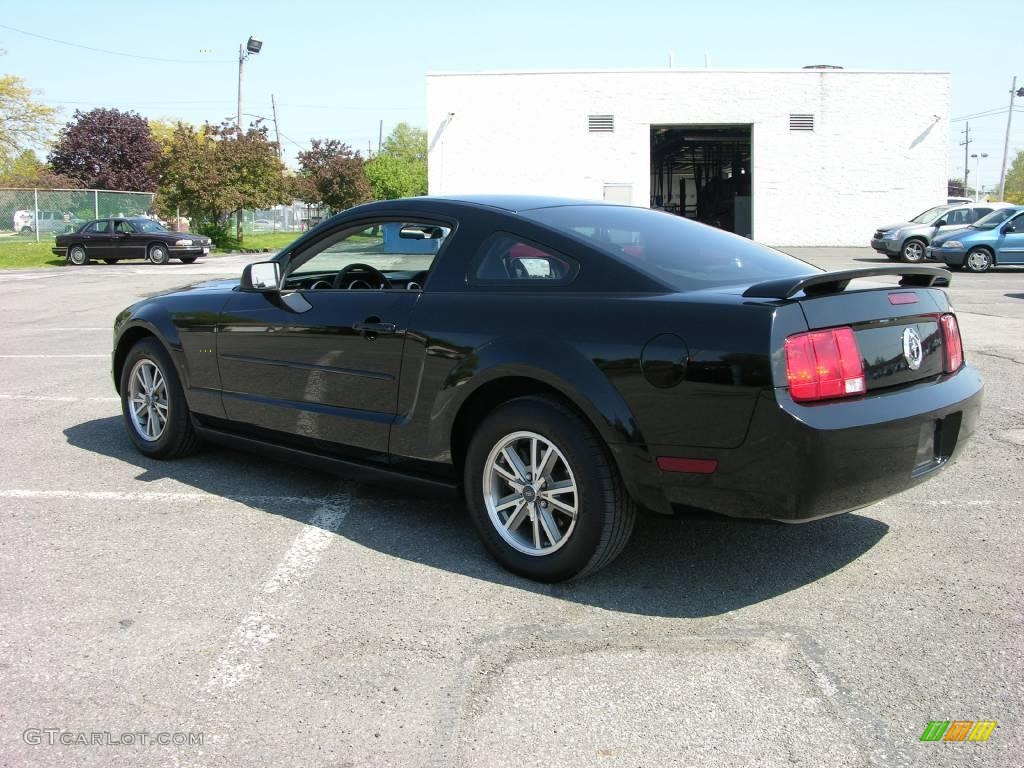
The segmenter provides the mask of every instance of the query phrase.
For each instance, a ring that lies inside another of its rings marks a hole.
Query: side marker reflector
[[[657,464],[660,470],[668,472],[672,472],[702,474],[710,474],[716,471],[718,465],[718,461],[713,459],[701,459],[662,456],[657,458]]]

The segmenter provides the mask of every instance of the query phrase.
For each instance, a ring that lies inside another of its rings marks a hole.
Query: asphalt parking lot
[[[190,266],[133,264],[5,273],[0,352],[0,670],[0,764],[7,766],[235,765],[382,766],[1020,766],[1024,757],[1024,493],[1024,269],[955,275],[950,294],[960,319],[967,357],[987,380],[983,421],[957,464],[923,486],[853,514],[798,527],[712,519],[643,519],[625,554],[608,569],[580,583],[542,587],[506,573],[482,549],[461,509],[217,449],[171,464],[145,459],[130,446],[108,371],[112,320],[118,309],[147,294],[206,277],[238,274],[247,257],[220,257]],[[918,738],[932,720],[997,720],[999,725],[985,743],[921,743]],[[866,249],[798,250],[799,256],[831,269],[889,263]],[[201,734],[202,744],[152,744],[159,734]],[[103,743],[73,743],[94,733],[110,733]]]

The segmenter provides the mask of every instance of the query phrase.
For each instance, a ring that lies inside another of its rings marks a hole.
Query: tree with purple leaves
[[[98,108],[87,112],[76,110],[73,120],[62,129],[49,158],[49,164],[54,172],[75,180],[84,187],[110,190],[151,191],[156,189],[158,181],[153,169],[153,164],[160,154],[160,147],[152,137],[147,119],[135,113],[110,109]]]

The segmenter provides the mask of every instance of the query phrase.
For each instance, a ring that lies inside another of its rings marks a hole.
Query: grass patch
[[[222,251],[243,250],[254,250],[267,249],[278,251],[293,242],[304,233],[300,232],[268,232],[261,233],[246,234],[241,243],[234,239],[229,240],[224,247],[217,249]]]
[[[52,238],[38,242],[17,238],[0,238],[0,269],[25,268],[39,268],[57,266],[61,266],[65,263],[63,258],[54,255],[51,250],[54,245]]]

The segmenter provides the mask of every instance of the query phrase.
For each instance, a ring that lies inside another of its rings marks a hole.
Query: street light
[[[987,153],[974,153],[969,155],[976,160],[976,181],[975,202],[978,202],[981,188],[980,165],[981,160],[988,157]]]
[[[242,96],[243,66],[244,62],[249,56],[260,52],[263,44],[262,41],[250,36],[247,43],[239,45],[238,93],[237,98],[237,114],[236,127],[241,134],[242,128]]]

